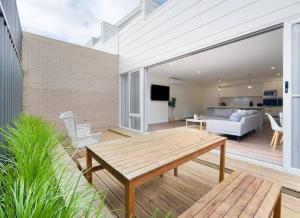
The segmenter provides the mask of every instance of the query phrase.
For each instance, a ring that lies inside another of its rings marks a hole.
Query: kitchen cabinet
[[[247,84],[238,85],[234,85],[230,86],[222,87],[220,93],[220,97],[249,97],[262,96],[263,94],[263,84],[261,83],[254,83],[256,84],[252,84],[252,88],[250,89],[249,89]]]
[[[279,81],[272,81],[264,82],[264,86],[263,88],[264,92],[266,90],[277,90],[277,93],[278,97],[282,97],[283,95],[283,87],[282,80],[277,80]]]
[[[234,96],[234,93],[235,91],[233,86],[228,86],[226,87],[222,87],[220,93],[220,97],[230,97]]]

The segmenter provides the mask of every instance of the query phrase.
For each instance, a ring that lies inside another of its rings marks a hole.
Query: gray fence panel
[[[11,124],[12,120],[20,113],[22,109],[23,87],[23,74],[21,66],[21,29],[19,24],[19,20],[16,7],[16,4],[14,0],[0,0],[0,128],[7,124]]]

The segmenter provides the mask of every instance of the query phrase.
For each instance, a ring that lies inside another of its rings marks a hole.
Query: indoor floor
[[[283,154],[282,145],[277,146],[274,150],[270,144],[272,138],[273,132],[268,121],[264,121],[261,132],[248,134],[242,137],[240,142],[238,142],[236,137],[230,136],[226,136],[228,137],[227,146],[227,152],[231,154],[238,155],[243,157],[250,158],[256,160],[278,165],[282,165],[283,158]],[[173,123],[167,123],[153,124],[149,125],[149,132],[152,132],[165,129],[181,127],[186,125],[185,121],[176,121]],[[199,125],[189,125],[189,127],[195,128],[199,128]]]

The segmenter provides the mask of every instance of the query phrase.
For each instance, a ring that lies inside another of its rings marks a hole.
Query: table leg
[[[222,182],[224,180],[225,170],[225,156],[226,148],[226,144],[225,142],[222,146],[221,144],[220,155],[220,162],[219,177],[219,182]]]
[[[188,121],[186,121],[186,127],[188,127]]]
[[[280,218],[281,216],[281,192],[280,195],[277,201],[274,209],[273,216],[275,218]]]
[[[128,218],[134,218],[135,216],[135,189],[134,185],[129,182],[125,187],[125,217]]]
[[[178,167],[174,168],[174,176],[176,176],[177,178],[178,174],[178,168],[176,168]]]
[[[86,153],[86,171],[87,169],[85,176],[86,174],[86,178],[89,183],[92,183],[92,169],[91,171],[92,165],[92,155],[91,153],[87,148]]]
[[[202,127],[203,123],[201,121],[200,124],[200,131],[203,131],[203,125]]]

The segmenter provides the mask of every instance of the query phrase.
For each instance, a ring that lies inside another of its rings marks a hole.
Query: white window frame
[[[127,72],[120,74],[119,79],[119,126],[122,128],[144,133],[147,131],[148,123],[146,118],[145,120],[145,110],[147,110],[147,107],[145,107],[145,103],[146,97],[147,92],[145,92],[145,85],[147,81],[147,69],[145,68],[141,68],[128,72]],[[138,114],[134,113],[130,113],[130,98],[131,98],[130,94],[131,78],[131,74],[138,72],[139,72],[140,86],[140,97],[139,95],[140,101],[140,113]],[[121,115],[122,117],[121,111],[122,97],[121,90],[122,92],[121,85],[121,76],[124,74],[128,74],[128,86],[129,90],[128,103],[128,127],[126,127],[122,126]],[[135,117],[140,118],[140,130],[138,130],[131,128],[131,117]]]

